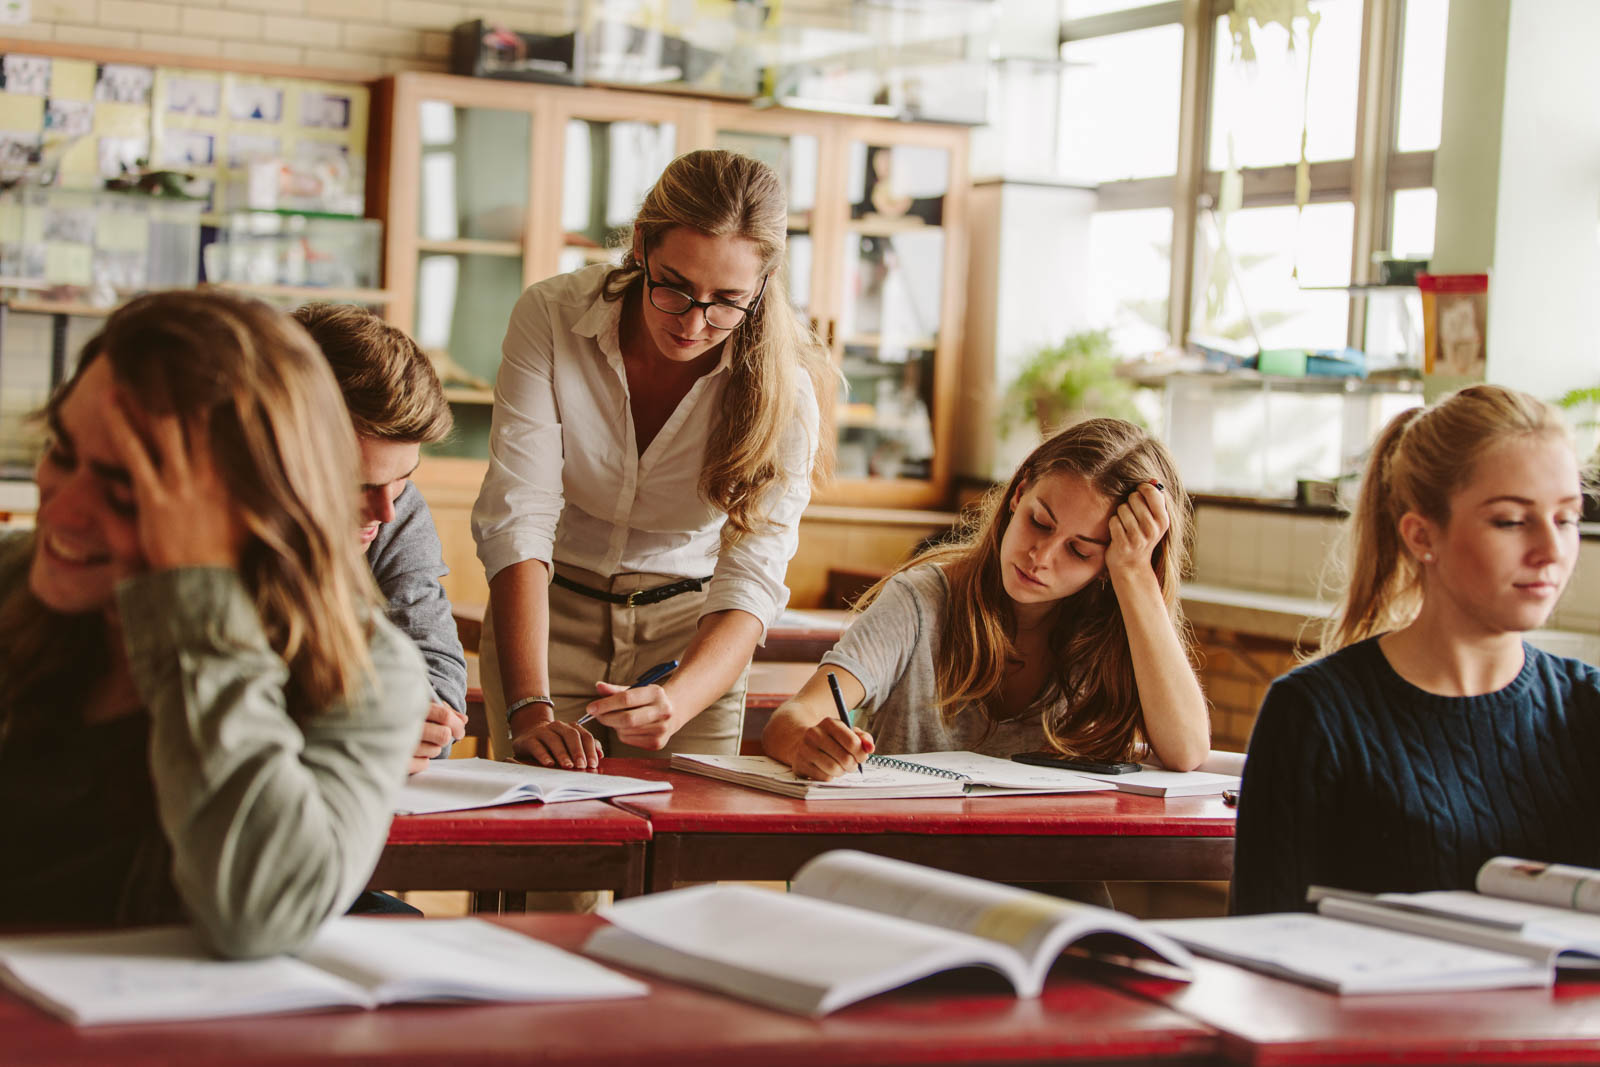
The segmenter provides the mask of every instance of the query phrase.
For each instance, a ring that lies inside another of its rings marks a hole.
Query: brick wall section
[[[1272,680],[1298,665],[1295,647],[1287,641],[1198,627],[1195,636],[1201,657],[1200,680],[1212,710],[1212,747],[1219,750],[1244,751],[1260,705]]]
[[[559,33],[572,30],[580,7],[576,0],[492,0],[492,7],[433,0],[57,0],[34,0],[31,23],[0,26],[0,37],[56,41],[69,44],[187,55],[205,55],[377,76],[403,70],[444,71],[448,66],[449,30],[457,23],[480,17],[494,19],[522,32]]]

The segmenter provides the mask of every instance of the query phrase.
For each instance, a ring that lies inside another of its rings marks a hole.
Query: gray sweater
[[[395,502],[395,520],[383,525],[365,554],[385,602],[388,618],[416,644],[427,664],[430,680],[438,699],[464,714],[468,671],[449,602],[438,579],[449,573],[442,559],[442,547],[430,510],[414,484],[408,483]]]
[[[992,729],[982,712],[971,707],[952,717],[935,710],[938,692],[934,665],[940,653],[941,629],[950,591],[942,569],[930,562],[895,575],[821,662],[847,669],[867,689],[856,724],[872,733],[878,752],[891,754],[970,750],[1006,759],[1016,753],[1046,748],[1043,712],[1005,721]]]

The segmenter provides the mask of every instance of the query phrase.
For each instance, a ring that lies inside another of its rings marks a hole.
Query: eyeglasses
[[[700,301],[675,287],[654,280],[649,267],[647,249],[641,248],[644,270],[644,278],[650,303],[657,309],[669,315],[683,315],[698,307],[703,309],[707,324],[715,329],[727,331],[736,328],[760,302],[769,276],[763,276],[761,288],[748,306],[742,306],[722,300]]]

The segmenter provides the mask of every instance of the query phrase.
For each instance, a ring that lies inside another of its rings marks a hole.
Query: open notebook
[[[418,814],[462,810],[535,801],[549,803],[671,790],[671,783],[589,772],[563,770],[516,763],[470,758],[431,761],[427,768],[409,777],[395,801],[396,814]]]
[[[250,960],[220,960],[208,954],[191,928],[172,926],[106,933],[0,938],[0,982],[49,1011],[79,1025],[210,1018],[288,1012],[331,1007],[375,1007],[389,1002],[428,1000],[545,1001],[644,996],[648,987],[591,961],[478,919],[401,920],[370,917],[343,917],[329,921],[307,947],[296,955]]]
[[[591,955],[800,1014],[819,1015],[939,972],[971,967],[989,968],[1007,978],[1020,997],[1039,996],[1050,968],[1063,952],[1076,948],[1124,964],[1157,968],[1164,976],[1186,978],[1192,961],[1185,949],[1136,919],[1110,910],[866,853],[838,849],[811,860],[796,874],[789,894],[745,885],[707,885],[623,900],[606,912],[611,925],[594,932],[583,950]]]
[[[1009,795],[1098,791],[1112,787],[1073,772],[1021,764],[976,753],[959,751],[870,757],[863,773],[847,773],[824,783],[797,776],[788,765],[765,756],[732,756],[673,754],[670,767],[736,784],[808,800]]]

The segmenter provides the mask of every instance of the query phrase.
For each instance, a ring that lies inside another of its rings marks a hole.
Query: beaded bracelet
[[[530,696],[518,700],[508,706],[505,713],[507,720],[518,710],[528,705],[541,703],[548,705],[554,712],[555,704],[549,696]]]

